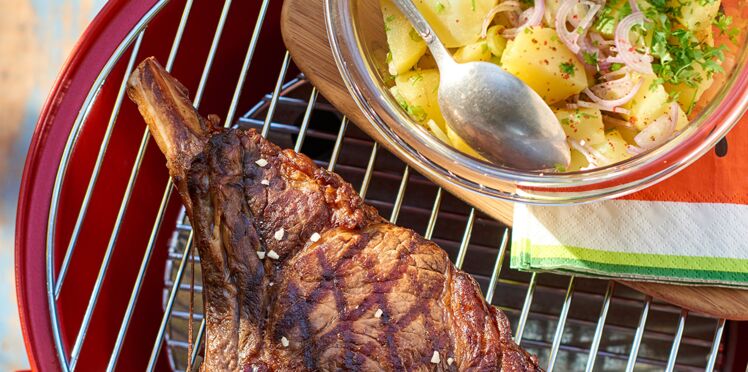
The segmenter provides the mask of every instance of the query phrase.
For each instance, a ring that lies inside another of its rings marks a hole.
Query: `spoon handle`
[[[430,50],[437,64],[442,69],[448,64],[455,64],[454,60],[444,45],[438,37],[428,22],[423,16],[415,5],[412,0],[392,0],[410,22],[416,31],[423,39]]]

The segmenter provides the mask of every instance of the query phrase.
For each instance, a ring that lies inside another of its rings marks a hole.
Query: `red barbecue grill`
[[[191,230],[169,180],[163,157],[151,140],[137,109],[124,95],[125,82],[137,62],[154,54],[193,94],[195,104],[202,113],[216,113],[231,125],[257,128],[279,145],[300,150],[360,188],[360,193],[390,219],[429,236],[449,252],[457,265],[478,278],[488,300],[508,313],[517,341],[536,355],[549,370],[746,370],[745,325],[689,313],[609,281],[515,272],[505,266],[510,230],[446,193],[379,147],[344,118],[297,72],[281,41],[279,21],[282,1],[111,0],[88,28],[63,69],[42,112],[28,156],[18,209],[16,267],[20,315],[32,367],[36,370],[185,370],[188,358],[199,362],[202,331],[200,287],[199,257],[190,257]],[[193,318],[195,353],[188,355],[189,292],[196,292]]]

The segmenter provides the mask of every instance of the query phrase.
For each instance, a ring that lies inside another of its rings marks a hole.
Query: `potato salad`
[[[699,102],[722,71],[724,45],[737,35],[730,18],[720,11],[720,0],[413,0],[458,62],[481,61],[497,64],[520,79],[535,91],[551,106],[566,134],[572,157],[570,167],[557,166],[559,172],[584,170],[613,164],[663,144],[687,125]],[[469,155],[482,157],[445,124],[437,100],[439,72],[422,39],[391,0],[380,0],[389,51],[386,57],[386,66],[392,78],[390,92],[411,118],[442,141]]]

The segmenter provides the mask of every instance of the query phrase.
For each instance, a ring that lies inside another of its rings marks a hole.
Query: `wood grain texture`
[[[282,16],[282,32],[284,41],[290,52],[295,63],[327,99],[339,110],[348,116],[356,125],[398,157],[405,158],[399,150],[387,144],[364,116],[349,94],[335,64],[326,33],[324,17],[324,0],[285,0]],[[690,310],[717,317],[735,320],[748,320],[748,291],[725,288],[684,286],[641,282],[620,282],[644,293]],[[431,179],[451,193],[495,218],[511,226],[513,208],[511,203],[475,194],[440,179]],[[411,167],[424,174],[422,165],[410,163]]]

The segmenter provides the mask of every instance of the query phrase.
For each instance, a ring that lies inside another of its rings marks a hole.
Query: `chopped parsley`
[[[472,8],[472,11],[476,11],[476,0],[472,0],[471,4]]]
[[[723,46],[713,47],[706,42],[700,41],[692,31],[673,25],[668,15],[672,15],[677,11],[668,5],[665,0],[649,0],[650,6],[644,11],[649,22],[645,23],[641,33],[651,35],[651,43],[648,48],[650,53],[656,60],[651,64],[660,83],[676,84],[685,84],[691,87],[699,86],[704,77],[704,72],[708,78],[713,74],[722,71],[719,61],[724,59]],[[722,20],[723,25],[729,21]]]
[[[735,27],[730,27],[733,21],[732,17],[728,16],[723,13],[719,13],[712,23],[720,31],[720,35],[727,35],[732,42],[737,42],[737,35],[739,34],[739,30]]]
[[[575,72],[575,67],[573,63],[569,62],[562,62],[559,67],[562,73],[570,76],[574,76]]]
[[[597,66],[598,64],[598,58],[597,53],[592,53],[585,51],[583,51],[582,55],[585,63],[592,66]]]
[[[420,73],[416,73],[409,78],[409,82],[414,86],[419,82],[423,80],[423,75]]]
[[[445,9],[445,5],[440,1],[437,1],[435,5],[435,9],[437,13],[438,14],[439,14],[443,13]]]
[[[416,121],[421,122],[425,121],[427,119],[427,115],[424,109],[420,106],[409,105],[403,97],[398,94],[395,98],[400,106]]]
[[[605,5],[600,11],[592,27],[596,31],[602,34],[611,36],[615,33],[615,29],[620,20],[631,14],[631,6],[627,0],[610,0]]]
[[[562,164],[558,163],[560,164],[555,164],[554,167],[557,172],[562,172],[560,173],[566,172],[566,167]]]
[[[612,63],[610,67],[611,72],[612,71],[616,71],[624,67],[624,64],[618,63]]]

